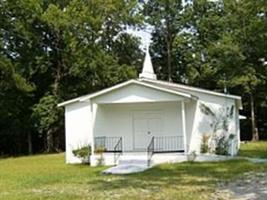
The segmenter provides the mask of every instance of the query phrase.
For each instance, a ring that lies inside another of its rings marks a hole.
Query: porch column
[[[91,155],[94,155],[94,151],[95,153],[94,148],[95,150],[94,141],[94,132],[95,122],[97,109],[98,105],[96,103],[92,103],[91,106],[92,119],[91,130],[91,138],[92,136],[91,141]]]
[[[185,109],[185,105],[184,101],[181,101],[181,107],[182,123],[183,138],[184,142],[184,152],[187,153],[187,139],[186,135],[187,137],[186,130],[186,124]]]

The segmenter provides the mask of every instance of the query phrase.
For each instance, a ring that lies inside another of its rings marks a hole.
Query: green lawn
[[[102,199],[158,199],[202,200],[207,200],[219,181],[226,181],[241,176],[246,172],[252,171],[256,172],[261,171],[267,171],[267,164],[253,164],[244,160],[234,160],[225,162],[211,163],[191,163],[169,164],[161,165],[139,174],[123,176],[104,175],[100,173],[105,167],[97,167],[95,168],[84,165],[68,165],[64,164],[64,154],[52,154],[50,155],[44,155],[25,157],[4,159],[0,160],[0,199],[7,200],[15,200],[50,199],[64,200],[73,199],[93,199],[97,200]]]
[[[267,158],[267,141],[261,141],[259,142],[250,142],[243,144],[241,144],[241,149],[239,153],[240,156],[252,157],[257,158]]]

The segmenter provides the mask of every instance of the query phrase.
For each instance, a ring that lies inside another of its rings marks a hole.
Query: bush
[[[82,159],[83,162],[89,161],[89,158],[91,154],[91,147],[90,145],[86,145],[86,146],[81,147],[72,151],[75,156]]]
[[[230,154],[229,150],[231,142],[235,137],[235,135],[234,134],[230,134],[228,137],[224,135],[225,136],[220,137],[217,141],[216,147],[215,150],[215,154],[220,155],[230,155]]]
[[[228,153],[229,147],[229,143],[228,138],[227,140],[225,136],[222,136],[222,137],[218,139],[217,144],[215,150],[215,154],[220,155],[229,155],[229,151]]]

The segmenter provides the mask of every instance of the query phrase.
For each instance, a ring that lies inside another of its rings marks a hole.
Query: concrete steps
[[[118,161],[118,165],[139,165],[143,166],[144,164],[146,167],[147,163],[147,155],[145,154],[137,154],[135,155],[127,154],[125,155],[121,155]]]
[[[109,168],[103,171],[104,174],[129,174],[141,172],[146,170],[149,168],[145,165],[141,165],[129,164],[119,164],[119,165]]]
[[[151,160],[150,166],[148,166],[148,161],[147,152],[128,152],[121,154],[118,160],[117,165],[107,169],[103,171],[103,173],[108,174],[128,174],[141,172],[146,170],[155,165],[168,162],[179,162],[179,160],[184,161],[185,156],[184,155],[169,153],[171,154],[165,153],[167,154],[154,154]]]

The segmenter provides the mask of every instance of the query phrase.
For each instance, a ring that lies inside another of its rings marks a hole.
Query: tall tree
[[[57,108],[57,103],[62,100],[72,98],[85,93],[89,93],[132,77],[136,77],[136,66],[140,64],[136,61],[140,55],[139,40],[125,32],[126,27],[139,23],[141,19],[136,8],[137,2],[133,0],[128,1],[120,0],[119,1],[105,0],[88,1],[72,0],[57,1],[51,0],[47,1],[21,0],[11,1],[2,1],[0,5],[1,31],[0,39],[4,42],[0,52],[15,63],[17,73],[25,79],[35,89],[31,94],[31,98],[24,98],[22,104],[27,111],[27,117],[25,117],[25,124],[31,125],[28,127],[24,127],[22,131],[37,135],[44,141],[46,151],[52,151],[64,148],[63,135],[63,124],[62,109]],[[122,49],[127,49],[128,56],[124,58]]]
[[[160,79],[166,79],[169,81],[181,81],[182,72],[181,67],[177,59],[176,50],[175,52],[174,43],[175,37],[181,32],[183,28],[182,24],[183,22],[182,18],[183,14],[183,6],[181,0],[157,0],[153,1],[148,1],[144,5],[144,13],[146,22],[153,28],[152,35],[152,42],[151,46],[152,50],[152,57],[155,69]]]
[[[264,63],[267,54],[266,43],[266,1],[262,1],[252,2],[248,0],[242,0],[234,1],[230,0],[218,1],[199,0],[201,1],[193,1],[193,4],[189,5],[186,12],[188,15],[187,25],[192,30],[187,33],[186,41],[190,44],[189,50],[194,49],[198,53],[194,53],[194,60],[187,59],[188,80],[193,83],[197,80],[195,75],[192,76],[190,71],[198,68],[193,66],[198,66],[195,58],[198,54],[201,61],[200,68],[206,67],[208,71],[204,71],[199,78],[207,75],[206,82],[199,85],[209,88],[222,90],[226,83],[229,90],[244,96],[244,103],[246,111],[250,110],[251,114],[252,137],[255,141],[259,138],[256,124],[255,113],[256,102],[260,103],[257,99],[257,91],[266,85],[266,70]],[[225,82],[225,76],[228,81]]]

